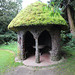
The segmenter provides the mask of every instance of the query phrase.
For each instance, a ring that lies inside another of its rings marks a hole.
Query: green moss
[[[54,10],[52,7],[48,8],[47,5],[41,2],[38,1],[28,6],[24,9],[21,11],[20,12],[11,22],[8,26],[9,29],[12,28],[20,26],[22,26],[27,25],[25,26],[34,25],[41,25],[54,24],[63,25],[67,25],[67,24],[63,17],[56,11],[55,13]]]

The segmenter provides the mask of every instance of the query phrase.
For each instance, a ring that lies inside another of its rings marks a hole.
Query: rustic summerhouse
[[[10,29],[17,32],[18,40],[18,53],[19,57],[21,60],[25,60],[30,56],[34,54],[35,56],[35,62],[38,63],[40,62],[40,56],[44,53],[48,53],[50,54],[50,58],[52,61],[56,61],[60,60],[61,56],[60,55],[60,44],[61,40],[60,35],[61,30],[65,28],[67,25],[66,21],[64,19],[59,13],[60,12],[55,11],[55,13],[53,7],[49,7],[45,4],[41,2],[38,1],[29,5],[24,9],[21,11],[20,12],[10,23],[8,26],[8,29]]]

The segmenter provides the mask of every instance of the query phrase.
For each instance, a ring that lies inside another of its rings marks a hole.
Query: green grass
[[[51,67],[56,67],[52,69],[54,73],[55,71],[56,75],[75,75],[75,51],[74,50],[70,51],[72,50],[67,50],[69,51],[65,51],[69,54],[65,56],[67,57],[65,58],[66,60],[65,61],[58,64],[51,65],[47,67],[37,67],[36,66],[37,70],[40,68],[40,69],[43,68],[50,68],[51,70]]]
[[[0,71],[0,75],[3,75],[1,73],[4,73],[8,68],[10,71],[11,67],[15,67],[21,64],[22,63],[17,63],[14,61],[15,57],[14,53],[11,52],[6,50],[0,50]]]
[[[60,63],[60,64],[52,65],[55,66],[56,69],[57,75],[75,75],[75,50],[69,50],[69,49],[68,50],[64,50],[66,53],[70,55],[66,55],[66,60],[64,62]],[[5,71],[7,67],[9,68],[9,67],[14,67],[19,65],[19,63],[16,63],[14,62],[14,58],[15,58],[14,54],[10,53],[11,52],[5,51],[5,50],[0,50],[0,70],[2,69],[2,71]],[[7,50],[12,51],[17,54],[17,42],[11,42],[11,43],[9,43],[8,45],[2,45],[0,46],[0,49],[7,49]],[[70,56],[71,55],[71,56]],[[51,67],[51,66],[50,67]]]
[[[17,42],[11,42],[7,45],[3,44],[4,45],[0,45],[0,49],[1,49],[4,50],[2,49],[13,51],[17,56]]]
[[[72,55],[71,56],[69,55],[67,56],[69,57],[65,56],[67,57],[66,60],[63,62],[57,65],[55,65],[56,67],[56,72],[58,72],[58,75],[75,75],[75,51],[68,51],[68,53]]]
[[[57,70],[56,70],[58,73],[62,73],[59,75],[75,75],[75,57],[71,57],[64,62],[57,65],[56,66]]]

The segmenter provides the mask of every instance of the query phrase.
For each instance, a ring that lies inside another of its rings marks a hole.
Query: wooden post
[[[24,33],[25,32],[22,31],[18,32],[18,55],[20,60],[24,60],[24,53],[25,49],[24,44]]]
[[[35,57],[35,61],[36,63],[40,63],[40,56],[38,46],[38,38],[36,38],[35,41],[36,46]]]
[[[25,58],[25,54],[24,56],[25,52],[24,54],[25,49],[24,44],[24,33],[26,32],[22,31],[20,32],[21,34],[21,60],[24,60]]]
[[[32,33],[35,40],[35,61],[36,63],[40,63],[40,55],[38,45],[38,39],[40,32],[36,30],[37,31],[31,31],[31,33]]]
[[[20,33],[19,32],[17,33],[18,39],[18,48],[17,55],[18,53],[18,58],[21,59],[21,42],[20,37]]]
[[[51,57],[52,62],[53,61],[57,61],[60,60],[61,56],[60,55],[60,31],[58,29],[57,32],[56,30],[52,36],[52,51],[50,51]]]
[[[21,60],[25,59],[23,57],[23,49],[24,51],[23,47],[23,43],[24,39],[23,41],[23,35],[21,35]]]

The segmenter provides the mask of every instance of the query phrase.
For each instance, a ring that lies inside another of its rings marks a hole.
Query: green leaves
[[[19,0],[17,2],[13,2],[12,0],[0,0],[0,44],[4,42],[10,41],[12,39],[13,40],[14,38],[16,38],[16,34],[10,31],[7,28],[8,25],[14,17],[17,15],[18,12],[20,11],[21,8],[21,2],[22,0]],[[14,34],[14,36],[12,36]],[[7,39],[7,38],[9,38]],[[8,40],[9,39],[9,40]]]

